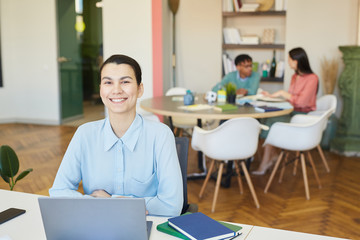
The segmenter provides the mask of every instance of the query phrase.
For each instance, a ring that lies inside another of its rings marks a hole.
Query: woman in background
[[[86,123],[78,128],[71,141],[65,154],[52,187],[49,191],[51,197],[130,197],[145,198],[147,212],[152,215],[175,216],[180,214],[183,203],[183,188],[181,171],[177,154],[174,135],[170,129],[163,123],[147,120],[136,113],[136,107],[137,99],[141,97],[144,91],[141,79],[141,68],[135,60],[125,55],[113,55],[103,63],[100,69],[100,96],[108,111],[109,117],[99,121]],[[77,191],[81,180],[85,196]]]
[[[267,97],[281,97],[285,99],[293,106],[294,110],[291,115],[281,118],[267,118],[265,124],[269,126],[278,121],[289,121],[291,116],[298,114],[304,114],[316,110],[316,98],[318,87],[318,76],[314,74],[310,66],[307,55],[304,49],[299,47],[300,48],[295,48],[289,51],[288,64],[295,72],[292,77],[289,89],[288,91],[280,90],[272,94],[265,91],[261,93]],[[252,172],[254,175],[263,175],[271,166],[277,158],[272,158],[273,147],[270,145],[265,145],[263,158],[257,170]],[[262,132],[261,137],[266,138],[267,133]]]

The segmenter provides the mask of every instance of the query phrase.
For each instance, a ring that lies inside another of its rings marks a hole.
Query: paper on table
[[[283,98],[267,97],[263,96],[259,96],[258,98],[257,96],[257,100],[269,102],[284,102],[287,101]]]
[[[264,106],[275,107],[285,109],[289,109],[293,108],[291,104],[288,102],[272,102],[258,101],[254,101],[250,103],[252,104],[250,105],[256,106],[254,107],[260,106]]]
[[[193,105],[179,106],[178,108],[180,109],[192,111],[205,110],[209,109],[213,109],[215,107],[210,105],[204,104],[195,104]]]

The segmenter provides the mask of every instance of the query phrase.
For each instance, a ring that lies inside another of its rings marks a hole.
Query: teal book
[[[157,225],[157,230],[173,236],[177,237],[181,239],[186,239],[186,240],[190,239],[181,233],[170,226],[168,225],[168,221],[161,224]],[[240,231],[243,228],[240,226],[236,225],[219,221],[218,221],[219,223],[233,231],[236,232]],[[192,213],[186,213],[182,215],[187,215]]]

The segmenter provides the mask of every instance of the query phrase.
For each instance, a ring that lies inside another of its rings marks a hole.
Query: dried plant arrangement
[[[322,75],[323,89],[325,94],[333,94],[337,78],[338,72],[338,58],[328,59],[325,56],[321,61],[321,71]]]

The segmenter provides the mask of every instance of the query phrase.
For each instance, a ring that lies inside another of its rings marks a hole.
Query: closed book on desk
[[[168,219],[168,224],[186,236],[191,239],[202,239],[207,240],[205,239],[211,240],[222,239],[230,237],[235,236],[236,233],[223,225],[202,213],[198,212],[187,215],[184,215]]]
[[[282,108],[267,106],[258,106],[254,108],[256,109],[254,110],[261,112],[266,112],[279,111],[283,110]]]
[[[168,225],[168,221],[165,222],[156,226],[157,230],[165,233],[179,238],[188,240],[189,238],[184,235],[178,231]],[[220,221],[217,221],[226,227],[238,233],[242,228],[241,226],[224,222]],[[185,213],[187,215],[192,213]]]

